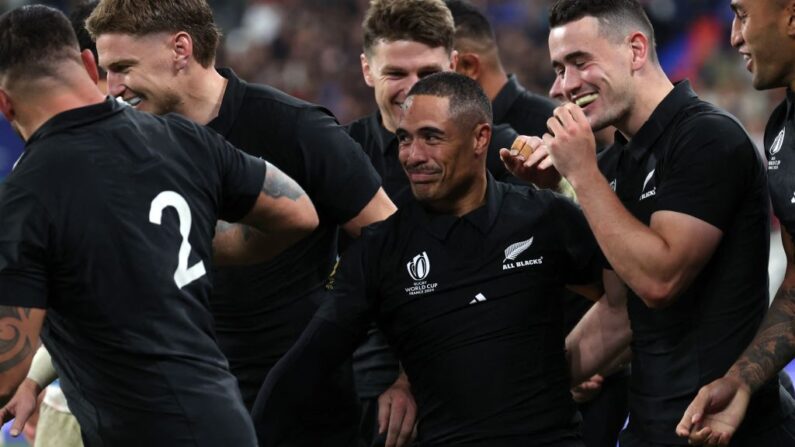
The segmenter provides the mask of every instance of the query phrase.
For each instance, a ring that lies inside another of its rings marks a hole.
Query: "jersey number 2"
[[[180,231],[182,238],[182,242],[178,256],[178,264],[177,269],[174,275],[174,280],[178,288],[181,289],[185,286],[207,274],[202,260],[188,268],[188,260],[192,247],[188,240],[192,224],[192,215],[188,204],[184,198],[178,193],[171,191],[163,191],[152,201],[149,216],[150,222],[157,225],[161,225],[163,211],[169,206],[174,208],[177,212],[180,225]]]

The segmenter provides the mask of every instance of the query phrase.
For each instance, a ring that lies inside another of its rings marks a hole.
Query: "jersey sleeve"
[[[296,138],[302,152],[306,173],[306,191],[319,211],[329,217],[337,224],[342,224],[357,216],[366,205],[370,202],[381,185],[381,180],[363,150],[337,122],[335,118],[323,109],[314,107],[304,109],[299,116],[296,125]]]
[[[224,220],[230,222],[238,221],[251,211],[262,189],[265,177],[267,163],[263,160],[244,153],[233,146],[220,136],[213,133],[213,142],[216,149],[221,182],[219,217]]]
[[[48,292],[47,285],[47,264],[50,235],[51,221],[43,206],[32,193],[6,182],[0,185],[0,228],[4,229],[0,233],[0,305],[46,308]]]
[[[740,126],[728,117],[716,114],[707,114],[692,118],[683,123],[679,133],[667,155],[662,167],[662,172],[658,171],[659,180],[656,193],[657,209],[678,212],[695,217],[720,229],[726,231],[741,202],[745,189],[753,187],[754,169],[762,170],[761,160],[749,138]]]
[[[368,245],[366,236],[364,235],[359,239],[353,242],[340,259],[336,271],[330,279],[328,284],[329,296],[325,299],[317,313],[316,316],[348,330],[356,337],[362,337],[366,332],[375,315],[372,299],[374,291],[373,290],[370,269],[373,265],[368,259],[367,251]]]
[[[565,224],[560,225],[560,233],[561,241],[560,246],[563,250],[564,264],[562,270],[563,279],[565,284],[589,284],[599,282],[601,278],[601,273],[606,263],[593,234],[582,211],[576,204],[566,197],[556,195],[557,221]]]

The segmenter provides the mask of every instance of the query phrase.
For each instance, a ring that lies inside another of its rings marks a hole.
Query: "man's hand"
[[[537,137],[519,136],[516,140],[522,140],[532,151],[527,157],[514,149],[500,149],[500,157],[507,170],[515,177],[535,185],[543,189],[550,189],[555,190],[558,186],[562,177],[553,166],[546,150],[543,146],[541,139]]]
[[[406,446],[412,440],[416,416],[417,407],[410,389],[410,384],[405,374],[401,374],[392,386],[379,396],[378,401],[379,406],[378,411],[379,434],[387,433],[385,447],[397,447]]]
[[[13,397],[0,411],[0,417],[4,423],[12,419],[15,419],[10,431],[11,436],[18,436],[22,431],[29,418],[36,412],[38,404],[38,397],[42,390],[40,386],[35,381],[26,378],[20,385]]]
[[[567,103],[555,109],[553,116],[546,122],[550,133],[543,135],[541,149],[546,150],[549,154],[552,163],[557,170],[573,184],[581,174],[597,170],[595,137],[588,121],[581,108],[573,103]]]
[[[676,429],[677,436],[687,437],[690,444],[695,445],[705,444],[710,445],[726,446],[742,421],[750,400],[750,390],[747,385],[737,378],[727,376],[714,381],[701,389],[696,397],[686,410]]]
[[[585,403],[595,398],[600,392],[603,385],[604,379],[601,375],[597,374],[587,380],[574,387],[570,390],[574,401],[578,403]]]

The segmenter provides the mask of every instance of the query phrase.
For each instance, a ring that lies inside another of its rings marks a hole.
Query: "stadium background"
[[[240,76],[248,81],[272,85],[293,95],[328,107],[345,124],[376,109],[372,92],[363,82],[360,69],[361,36],[360,25],[368,0],[209,0],[224,36],[218,55],[218,66],[231,66]],[[689,79],[701,97],[728,110],[741,120],[760,147],[765,124],[771,111],[783,97],[784,91],[757,92],[753,89],[741,58],[729,43],[732,14],[728,0],[642,0],[655,27],[661,64],[672,80]],[[546,11],[549,0],[471,0],[490,16],[495,28],[503,61],[508,72],[515,73],[526,87],[540,93],[546,93],[553,77],[546,42],[548,31]],[[0,116],[0,181],[6,176],[23,149],[23,144]],[[773,232],[770,264],[771,290],[775,291],[783,276],[784,261],[778,234]],[[24,4],[45,3],[68,12],[77,1],[50,1],[0,0],[0,13]],[[25,445],[21,440],[10,440],[4,435],[9,445]],[[795,366],[789,365],[788,371],[795,374]]]

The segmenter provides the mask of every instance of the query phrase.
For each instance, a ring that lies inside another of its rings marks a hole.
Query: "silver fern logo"
[[[776,155],[780,151],[782,147],[785,136],[785,128],[782,129],[777,136],[769,149],[769,154],[772,156]]]
[[[533,236],[527,240],[510,245],[505,251],[505,258],[503,262],[504,263],[508,261],[515,261],[517,257],[525,251],[532,245],[533,241]]]
[[[430,269],[430,264],[429,259],[427,254],[424,250],[421,254],[415,256],[412,261],[407,263],[407,269],[409,274],[413,280],[418,281],[424,280],[428,276]]]

